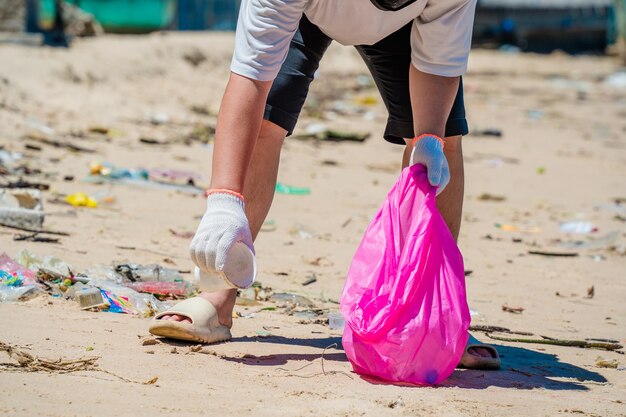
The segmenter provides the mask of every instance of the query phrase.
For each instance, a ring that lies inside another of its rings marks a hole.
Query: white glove
[[[245,213],[243,200],[234,195],[219,192],[211,194],[207,197],[207,208],[189,248],[191,259],[201,271],[209,272],[223,270],[228,253],[234,244],[241,241],[245,244],[254,252],[253,242],[248,221]]]
[[[431,185],[437,187],[437,194],[440,194],[449,182],[450,178],[449,166],[446,158],[443,152],[443,141],[434,135],[422,135],[415,140],[410,160],[410,165],[418,164],[423,164],[427,170],[428,179]]]

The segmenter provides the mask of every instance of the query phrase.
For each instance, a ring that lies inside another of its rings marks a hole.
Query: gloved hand
[[[191,259],[201,271],[209,272],[223,270],[227,255],[234,244],[240,241],[245,244],[254,252],[252,237],[248,221],[244,211],[244,202],[236,193],[222,192],[215,192],[208,195],[206,212],[202,218],[189,248]]]
[[[422,135],[414,139],[414,144],[410,160],[410,165],[418,164],[423,164],[427,170],[428,179],[430,184],[437,187],[437,195],[441,193],[448,183],[450,179],[450,175],[448,163],[443,151],[443,141],[435,135]]]

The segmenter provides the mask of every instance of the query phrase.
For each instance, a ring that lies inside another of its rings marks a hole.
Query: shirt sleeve
[[[235,49],[231,64],[231,71],[240,75],[259,81],[270,81],[275,79],[288,52],[290,42],[297,28],[305,7],[308,0],[243,0],[240,7],[235,39]]]
[[[414,20],[411,36],[411,45],[412,49],[411,58],[412,64],[421,71],[430,74],[451,77],[462,75],[467,70],[467,62],[471,45],[476,0],[452,0],[444,1],[430,0],[422,14]]]

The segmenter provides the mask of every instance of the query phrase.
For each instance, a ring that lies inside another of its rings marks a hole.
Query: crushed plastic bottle
[[[275,191],[280,194],[301,195],[308,195],[311,193],[311,189],[308,187],[299,187],[287,185],[279,182],[276,184]]]

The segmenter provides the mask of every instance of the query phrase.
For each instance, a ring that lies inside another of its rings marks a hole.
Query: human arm
[[[287,53],[290,41],[296,29],[302,13],[300,1],[285,2],[281,0],[243,0],[241,7],[236,37],[236,46],[231,65],[231,74],[220,106],[214,146],[210,194],[207,198],[207,208],[190,246],[190,257],[201,271],[223,270],[229,250],[235,243],[241,241],[254,251],[248,220],[246,216],[242,193],[250,159],[260,131],[266,100],[273,81]]]
[[[415,141],[410,163],[421,163],[427,166],[430,183],[438,187],[438,193],[444,189],[449,179],[449,171],[447,161],[443,153],[443,143],[442,139],[445,135],[445,126],[458,90],[460,75],[466,71],[471,39],[475,4],[475,0],[444,1],[429,3],[422,14],[414,22],[411,37],[412,53],[409,79],[415,137],[420,139]]]

